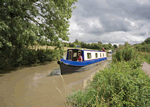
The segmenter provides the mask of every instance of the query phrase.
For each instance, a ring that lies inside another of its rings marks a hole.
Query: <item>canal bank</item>
[[[66,97],[68,94],[72,93],[73,88],[76,91],[80,89],[81,91],[83,88],[83,84],[85,79],[99,68],[99,66],[97,66],[87,71],[69,74],[63,75],[54,74],[56,75],[50,75],[54,70],[59,68],[59,66],[56,61],[54,61],[49,64],[32,67],[28,67],[17,70],[6,74],[2,74],[0,78],[0,107],[65,107]]]

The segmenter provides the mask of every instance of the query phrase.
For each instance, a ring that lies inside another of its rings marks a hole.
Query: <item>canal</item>
[[[80,89],[81,91],[83,88],[83,82],[86,78],[105,64],[106,63],[102,63],[101,66],[97,66],[87,71],[76,73],[61,75],[59,74],[60,72],[59,66],[56,61],[54,61],[50,63],[45,65],[41,65],[33,67],[25,67],[21,69],[15,70],[5,74],[0,74],[0,107],[66,107],[65,105],[66,99],[65,99],[67,95],[71,93],[73,89],[76,91]],[[110,53],[108,59],[111,60],[111,55]]]

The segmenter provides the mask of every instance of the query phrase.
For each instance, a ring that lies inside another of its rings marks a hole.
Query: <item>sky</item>
[[[77,0],[79,1],[75,3],[76,9],[73,9],[72,18],[71,17],[70,21],[69,34],[70,32],[69,38],[69,42],[74,42],[77,38],[79,42],[80,41],[87,43],[96,43],[100,41],[104,44],[110,43],[113,44],[123,44],[126,42],[131,43],[129,44],[134,44],[143,42],[146,38],[150,37],[150,0]]]

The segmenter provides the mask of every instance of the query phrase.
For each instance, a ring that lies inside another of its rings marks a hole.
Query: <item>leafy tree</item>
[[[121,44],[119,44],[119,48],[122,47],[124,46]]]
[[[103,45],[104,49],[107,49],[105,50],[109,49],[109,46],[107,44],[105,44]]]
[[[84,48],[90,48],[87,46],[89,45],[83,42],[81,42],[81,47]]]
[[[77,45],[74,43],[69,43],[69,47],[75,47]]]
[[[35,0],[29,0],[25,1],[21,0],[18,1],[14,0],[1,0],[0,5],[0,20],[0,41],[3,47],[6,46],[14,46],[14,47],[19,49],[25,46],[32,45],[34,44],[32,44],[36,39],[38,37],[44,36],[46,37],[52,41],[54,41],[57,46],[60,47],[59,37],[60,38],[64,40],[69,40],[68,36],[69,19],[71,18],[72,8],[72,4],[73,4],[78,0],[67,0],[69,1],[63,0],[60,1],[56,0],[41,0],[43,1]]]
[[[124,46],[126,46],[126,47],[130,45],[128,42],[125,42]]]
[[[141,45],[146,45],[146,42],[142,42]]]
[[[117,49],[117,45],[115,44],[113,45],[114,49]]]
[[[110,42],[108,45],[109,49],[113,48],[112,47],[112,44]]]
[[[98,44],[102,44],[102,42],[98,41]]]
[[[0,54],[4,57],[0,57],[0,59],[5,61],[4,56],[7,58],[12,58],[12,60],[16,63],[20,61],[22,57],[23,53],[25,53],[25,48],[26,50],[29,46],[33,46],[35,42],[38,42],[38,39],[44,36],[56,45],[61,56],[63,53],[61,46],[62,48],[62,42],[58,39],[60,38],[64,40],[69,40],[68,36],[69,20],[71,17],[72,9],[72,5],[78,0],[1,0],[0,5],[0,49],[1,47]],[[5,54],[7,53],[8,55]],[[9,62],[11,61],[6,61]]]
[[[69,44],[65,42],[63,44],[66,48],[67,46],[68,48]]]
[[[75,43],[77,43],[78,45],[79,42],[76,38],[74,42]]]
[[[150,44],[150,37],[148,38],[144,41],[146,44]]]

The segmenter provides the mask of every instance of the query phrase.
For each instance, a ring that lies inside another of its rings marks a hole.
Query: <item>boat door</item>
[[[69,55],[68,60],[70,60],[72,61],[72,50],[69,50],[69,54],[68,57]]]

